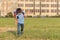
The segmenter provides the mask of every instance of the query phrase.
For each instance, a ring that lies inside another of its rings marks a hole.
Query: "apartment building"
[[[24,9],[27,14],[25,15],[31,15],[34,16],[32,15],[38,16],[36,15],[44,16],[48,15],[49,16],[56,16],[60,14],[60,0],[18,0],[18,7],[20,7]]]
[[[26,14],[24,15],[28,16],[32,15],[30,16],[39,15],[40,15],[40,1],[38,0],[18,0],[18,7],[22,8],[25,12]]]
[[[53,16],[60,15],[60,0],[0,0],[0,13],[1,15],[5,15],[9,12],[13,12],[16,8],[21,8],[25,11],[26,15],[25,13],[26,16],[31,16],[29,15],[34,16],[38,16],[36,15],[44,16],[48,15],[49,16]]]

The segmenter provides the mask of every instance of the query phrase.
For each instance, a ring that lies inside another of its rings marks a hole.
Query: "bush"
[[[29,17],[33,17],[31,16],[26,16]]]
[[[13,15],[12,12],[11,12],[7,13],[8,14],[4,17],[11,17],[12,19]]]

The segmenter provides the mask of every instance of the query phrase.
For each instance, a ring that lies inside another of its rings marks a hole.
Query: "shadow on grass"
[[[10,31],[12,30],[6,32],[12,33],[16,38],[18,38],[22,36],[22,33],[19,37],[16,31]]]
[[[11,33],[15,36],[17,36],[17,35],[16,31],[6,31],[10,33]]]

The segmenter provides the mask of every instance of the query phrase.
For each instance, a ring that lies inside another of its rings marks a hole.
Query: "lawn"
[[[24,30],[24,34],[19,37],[16,36],[16,31],[12,31],[8,32],[10,31],[4,32],[0,32],[0,40],[60,40],[60,18],[25,18],[25,25]],[[13,27],[17,28],[17,26],[16,26],[13,18],[0,18],[0,27],[4,27],[2,28],[7,27]]]

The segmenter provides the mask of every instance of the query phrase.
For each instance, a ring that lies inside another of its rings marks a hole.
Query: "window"
[[[60,13],[60,10],[59,11]]]
[[[35,5],[31,4],[25,4],[26,7],[33,7]]]
[[[34,0],[37,1],[41,1],[39,0]]]
[[[51,9],[51,12],[56,13],[58,11],[55,9]]]
[[[40,4],[35,4],[36,7],[40,7]]]
[[[26,9],[25,12],[29,12],[33,13],[35,11],[32,9]]]
[[[57,7],[57,4],[51,4],[51,7]]]
[[[54,1],[57,2],[57,0]]]
[[[47,0],[41,0],[41,2],[45,2]]]
[[[50,2],[50,0],[46,0],[46,2]]]
[[[9,1],[18,1],[16,0],[6,0]]]
[[[35,12],[40,12],[40,10],[39,9],[35,9]]]
[[[45,10],[47,14],[49,11],[48,9]]]
[[[19,1],[20,0],[18,0],[18,1]]]
[[[26,9],[25,12],[28,12],[28,9]]]
[[[20,1],[25,1],[23,0],[17,0]]]
[[[56,2],[56,0],[51,0],[51,2]]]
[[[33,9],[30,9],[30,12],[33,13],[34,12]]]
[[[31,1],[35,1],[33,0],[28,0]]]
[[[27,1],[29,0],[24,0]]]
[[[41,12],[44,13],[48,13],[50,11],[47,9],[42,9]]]
[[[21,4],[18,4],[18,7],[23,7],[25,5]]]
[[[21,0],[19,1],[23,1],[25,0]]]
[[[41,7],[49,7],[49,4],[41,4]]]

